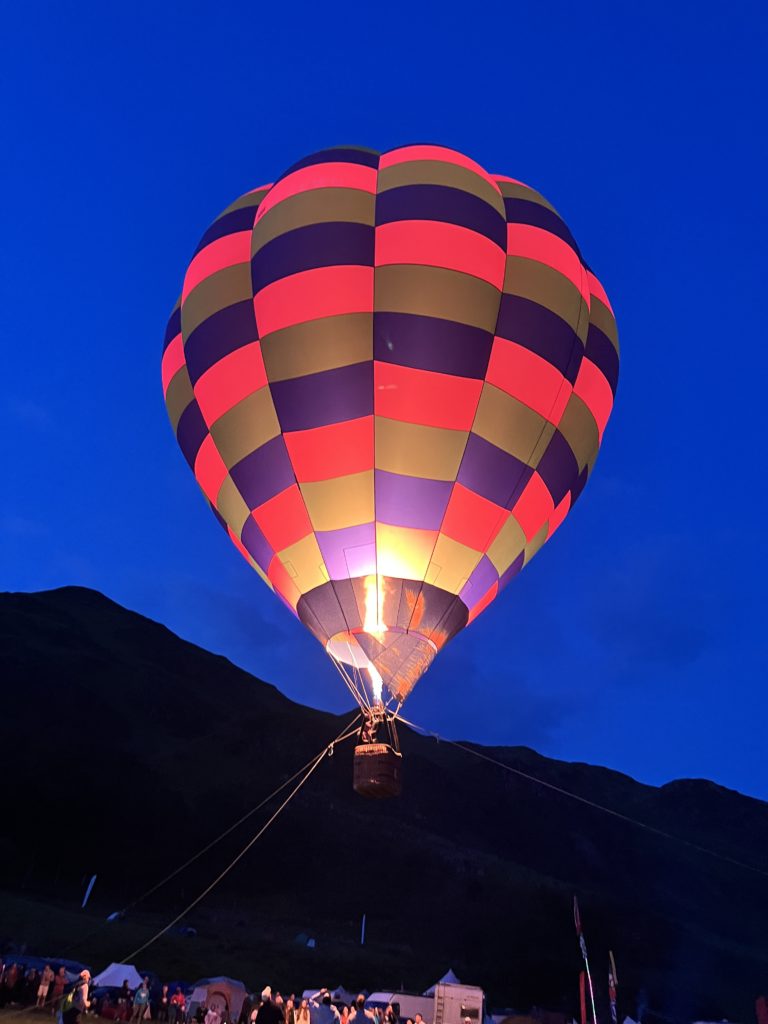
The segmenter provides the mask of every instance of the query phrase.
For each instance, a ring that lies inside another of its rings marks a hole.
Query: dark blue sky
[[[17,4],[4,15],[2,48],[4,241],[1,256],[3,378],[0,399],[4,499],[0,508],[0,589],[33,590],[73,583],[91,586],[264,677],[297,700],[340,711],[348,697],[322,650],[250,571],[209,514],[173,438],[162,400],[159,367],[162,335],[187,261],[209,221],[239,193],[270,180],[303,154],[345,141],[383,149],[413,141],[437,141],[465,151],[489,169],[525,180],[543,191],[563,215],[613,300],[623,346],[618,402],[590,485],[564,528],[490,609],[442,653],[405,708],[414,720],[454,737],[530,745],[548,755],[608,765],[650,782],[699,775],[768,799],[768,724],[765,515],[768,504],[765,415],[767,226],[765,116],[768,16],[760,4],[655,3],[638,4],[272,4]]]

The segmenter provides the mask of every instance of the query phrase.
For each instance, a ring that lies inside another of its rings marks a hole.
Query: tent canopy
[[[438,984],[462,984],[451,968],[449,968],[445,975],[439,979],[439,980],[423,993],[424,996],[434,996]]]
[[[230,1019],[237,1019],[247,994],[246,988],[243,982],[223,976],[219,977],[200,979],[195,983],[193,992],[189,1004],[198,1003],[205,1004],[209,1009],[214,1007],[220,1011],[227,1011]]]
[[[134,965],[130,964],[115,963],[113,962],[103,971],[93,979],[94,988],[103,986],[112,987],[122,987],[124,981],[127,980],[130,988],[133,989],[138,988],[142,984],[143,979],[136,969]]]

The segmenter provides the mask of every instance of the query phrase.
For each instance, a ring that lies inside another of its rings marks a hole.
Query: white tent
[[[127,980],[130,988],[134,989],[140,986],[143,980],[133,964],[113,963],[93,979],[92,983],[94,987],[106,986],[109,987],[122,987],[123,981]]]
[[[425,996],[434,997],[436,990],[437,984],[462,984],[453,971],[449,968],[445,975],[422,994]]]

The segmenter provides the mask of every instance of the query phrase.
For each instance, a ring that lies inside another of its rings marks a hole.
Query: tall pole
[[[97,877],[95,873],[91,878],[86,889],[81,906],[81,909],[84,909],[88,901],[90,896]]]
[[[592,1013],[593,1024],[597,1024],[597,1020],[594,996],[594,991],[588,959],[586,944],[582,929],[577,897],[574,895],[573,903],[574,919],[575,926],[581,952],[584,960],[587,980],[589,988]]]
[[[617,998],[618,980],[613,953],[609,950],[609,965],[608,982],[610,1007],[612,1024],[617,1024]]]

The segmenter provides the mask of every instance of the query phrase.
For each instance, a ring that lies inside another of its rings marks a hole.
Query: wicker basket
[[[360,795],[370,799],[382,799],[399,796],[402,789],[402,755],[388,744],[382,743],[357,744],[354,751],[353,774],[353,788]]]

